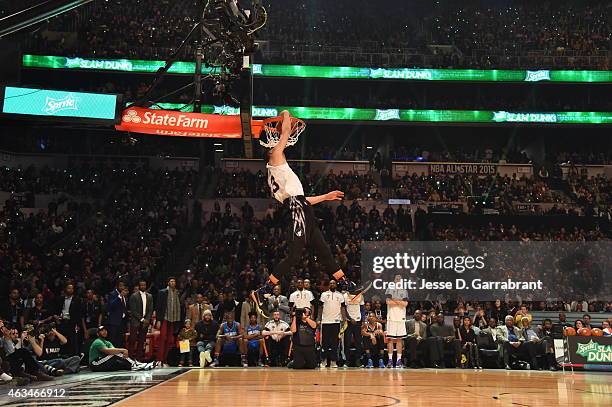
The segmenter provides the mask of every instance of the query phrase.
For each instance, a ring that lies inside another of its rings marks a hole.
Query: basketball
[[[594,336],[603,336],[603,331],[601,329],[597,328],[593,328],[591,331],[591,335]]]
[[[572,327],[566,327],[564,331],[564,335],[567,336],[576,336],[576,330]]]
[[[587,328],[582,328],[578,331],[578,335],[581,336],[591,336],[591,329]]]

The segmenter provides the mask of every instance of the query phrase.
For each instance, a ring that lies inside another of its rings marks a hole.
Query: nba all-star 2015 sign
[[[240,117],[236,115],[227,116],[222,115],[195,113],[188,113],[176,111],[158,110],[135,107],[129,107],[123,111],[121,123],[115,129],[122,131],[168,136],[189,137],[234,138],[242,138],[242,131]],[[254,124],[253,133],[257,137],[261,128]]]

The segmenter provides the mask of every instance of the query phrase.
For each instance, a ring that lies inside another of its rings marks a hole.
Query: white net
[[[280,140],[282,120],[281,118],[275,118],[271,119],[264,120],[264,128],[266,135],[266,139],[260,138],[259,144],[267,148],[272,148],[276,146]],[[292,123],[290,135],[286,146],[294,146],[298,141],[299,137],[307,126],[303,120],[295,118],[291,118]]]

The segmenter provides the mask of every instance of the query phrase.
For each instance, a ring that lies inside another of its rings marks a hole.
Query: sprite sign
[[[114,120],[117,106],[117,95],[48,90],[31,88],[11,87],[5,87],[2,113],[12,114],[57,117],[67,117],[110,120]]]
[[[577,343],[577,347],[576,354],[577,354],[585,358],[587,362],[606,363],[612,363],[612,345],[607,345],[599,344],[595,342],[591,339],[589,343]]]

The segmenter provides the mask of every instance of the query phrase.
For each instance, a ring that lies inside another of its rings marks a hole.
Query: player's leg
[[[311,225],[307,239],[308,245],[310,246],[322,265],[324,269],[331,273],[333,278],[339,283],[340,289],[349,291],[351,294],[356,295],[364,291],[369,284],[364,282],[361,286],[358,286],[347,278],[343,271],[336,261],[327,242],[325,240],[321,231],[316,223],[315,225]]]
[[[268,317],[263,310],[263,306],[266,300],[270,295],[273,287],[279,283],[281,278],[282,278],[290,271],[292,266],[299,264],[305,245],[304,238],[290,238],[288,241],[286,257],[281,260],[274,268],[265,284],[252,292],[251,297],[255,303],[258,314],[259,312],[266,320]]]

